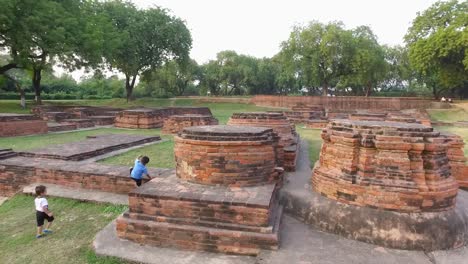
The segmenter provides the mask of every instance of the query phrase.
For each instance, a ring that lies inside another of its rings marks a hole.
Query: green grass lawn
[[[312,129],[304,128],[304,126],[300,124],[296,125],[296,129],[299,134],[300,134],[301,138],[307,140],[309,149],[309,158],[311,162],[311,166],[313,167],[315,163],[318,159],[319,158],[320,150],[322,144],[322,140],[320,135],[322,130],[320,129]]]
[[[429,114],[432,120],[446,122],[467,121],[468,119],[468,111],[460,107],[453,107],[455,108],[447,109],[426,109]]]
[[[439,126],[441,127],[436,127],[437,130],[448,132],[459,135],[460,136],[464,139],[465,144],[464,149],[465,156],[467,156],[468,158],[468,128],[453,127],[445,126]]]
[[[14,264],[33,263],[65,263],[69,264],[76,263],[94,263],[98,264],[125,263],[115,258],[97,257],[92,249],[92,241],[97,233],[126,209],[126,206],[86,203],[73,200],[58,198],[49,198],[49,203],[56,219],[52,229],[54,233],[38,240],[35,236],[36,224],[34,206],[34,196],[17,195],[0,206],[0,263]]]

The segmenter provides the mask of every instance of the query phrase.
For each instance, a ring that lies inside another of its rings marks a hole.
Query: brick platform
[[[142,128],[144,129],[159,128],[163,127],[164,120],[174,115],[196,114],[205,115],[212,115],[209,108],[203,107],[183,107],[177,108],[147,108],[126,110],[122,111],[116,116],[115,123],[115,127],[128,128]]]
[[[275,150],[278,139],[271,129],[265,128],[230,126],[199,126],[184,129],[180,136],[175,137],[176,174],[163,178],[154,179],[142,187],[135,190],[129,194],[129,211],[117,219],[116,231],[118,236],[138,243],[164,247],[174,247],[187,250],[199,250],[223,253],[249,255],[257,255],[261,249],[279,249],[279,230],[283,207],[278,204],[276,183],[272,180],[280,179],[280,171],[275,170]]]
[[[349,119],[352,120],[357,120],[374,121],[384,121],[386,118],[388,116],[384,113],[354,113],[349,115]]]
[[[0,194],[4,196],[10,196],[21,190],[22,187],[36,182],[55,184],[69,187],[99,190],[107,192],[127,194],[135,188],[135,183],[129,176],[129,166],[122,166],[108,165],[93,163],[82,164],[78,162],[59,160],[53,160],[41,158],[14,157],[0,161]],[[155,175],[165,172],[163,169],[150,169],[150,174]]]
[[[458,185],[455,179],[451,174],[447,152],[447,140],[432,128],[418,124],[389,122],[333,120],[322,133],[323,143],[319,162],[315,166],[312,180],[314,190],[326,197],[348,204],[401,212],[433,212],[449,210],[454,207],[458,190]]]
[[[64,123],[76,125],[77,128],[85,128],[94,127],[95,125],[93,121],[94,120],[88,119],[65,119],[61,121],[59,121]]]
[[[116,150],[160,140],[160,136],[143,136],[137,135],[115,134],[111,134],[107,135],[101,135],[93,137],[89,137],[83,141],[68,143],[35,150],[18,153],[22,156],[27,157],[32,157],[56,159],[77,161],[86,159],[104,154]]]
[[[15,114],[10,114],[2,113],[0,116],[0,137],[18,136],[38,134],[43,134],[48,132],[47,123],[33,115]]]
[[[288,171],[294,171],[295,169],[297,149],[298,136],[295,130],[295,126],[291,124],[286,116],[281,113],[273,112],[249,112],[245,113],[234,113],[228,121],[228,125],[255,127],[264,127],[271,128],[280,137],[279,144],[280,148],[279,157],[279,166],[283,166]]]
[[[328,120],[310,120],[305,123],[306,127],[307,128],[318,129],[322,129],[326,127],[328,123]]]
[[[100,126],[104,126],[113,125],[115,121],[115,116],[92,116],[88,118],[95,124],[93,125]]]
[[[213,117],[214,116],[208,115],[173,115],[164,120],[164,123],[162,131],[164,133],[176,134],[180,132],[185,128],[194,126],[213,125],[218,125],[218,120]]]
[[[449,160],[450,165],[452,174],[458,182],[460,187],[464,188],[468,188],[468,168],[467,159],[464,155],[464,143],[463,139],[459,136],[451,133],[441,133],[441,136],[446,138],[448,145],[447,155]]]
[[[287,111],[283,114],[291,121],[295,123],[306,123],[313,120],[321,120],[325,119],[325,111],[323,107],[318,105],[314,106],[314,105],[310,106],[298,105],[300,106],[295,106],[291,108],[291,111]]]
[[[77,125],[76,124],[66,123],[62,123],[48,122],[47,124],[49,132],[58,132],[75,130],[77,129]]]

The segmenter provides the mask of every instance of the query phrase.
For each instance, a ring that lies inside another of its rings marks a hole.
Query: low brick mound
[[[328,123],[328,120],[310,120],[305,123],[306,128],[317,129],[322,129],[326,127]]]
[[[352,120],[375,121],[383,121],[386,119],[387,115],[384,113],[353,113],[349,115],[349,119]]]
[[[27,135],[42,134],[47,133],[48,131],[47,123],[39,118],[33,115],[22,114],[18,114],[0,113],[0,137],[21,136]]]
[[[120,112],[116,117],[115,122],[115,127],[128,128],[135,128],[145,129],[158,128],[162,128],[165,120],[171,116],[176,115],[196,114],[205,115],[212,115],[210,110],[206,107],[171,107],[167,108],[145,108],[125,110]]]
[[[326,117],[328,120],[337,119],[348,119],[350,114],[356,114],[357,112],[356,110],[338,109],[327,109],[326,113]]]
[[[447,151],[446,138],[442,136],[432,128],[418,124],[391,122],[361,121],[344,120],[333,120],[322,133],[323,144],[319,161],[315,166],[312,180],[314,190],[326,197],[343,203],[400,212],[437,212],[450,210],[454,207],[458,190],[458,185],[451,173]]]
[[[33,157],[55,159],[78,161],[101,155],[113,151],[160,140],[160,136],[143,136],[137,135],[115,134],[111,134],[107,135],[101,135],[93,137],[89,137],[83,141],[68,143],[35,150],[18,153],[24,157]]]
[[[46,121],[53,122],[60,122],[66,119],[71,119],[76,117],[73,114],[65,112],[57,112],[53,111],[55,112],[45,112],[41,114],[42,119]]]
[[[186,250],[199,250],[222,253],[248,255],[257,255],[263,249],[279,249],[279,231],[283,207],[278,203],[276,182],[281,171],[275,170],[275,145],[278,139],[271,129],[254,127],[224,126],[199,126],[184,129],[180,136],[175,137],[176,174],[163,178],[156,178],[129,194],[129,210],[117,219],[117,235],[121,238],[142,244],[165,247],[174,247]]]
[[[113,125],[115,120],[115,116],[90,116],[89,119],[93,121],[94,125],[99,126],[104,126]]]
[[[62,123],[48,122],[47,124],[49,132],[59,132],[75,130],[77,129],[77,125],[76,124],[68,123]]]
[[[460,127],[468,127],[468,121],[458,121],[454,123],[455,126]]]
[[[297,148],[298,136],[295,130],[295,126],[291,124],[287,117],[281,113],[273,112],[247,112],[245,113],[234,113],[228,121],[228,125],[254,127],[264,127],[271,128],[280,138],[279,142],[280,152],[278,153],[279,159],[279,166],[283,166],[286,171],[294,171],[296,162]]]
[[[78,129],[83,128],[87,128],[94,127],[95,125],[92,119],[65,119],[61,121],[59,121],[69,124],[75,124]]]
[[[25,186],[35,183],[46,183],[75,188],[80,188],[96,190],[107,192],[126,194],[135,189],[135,183],[129,176],[129,166],[122,166],[108,165],[93,163],[82,164],[74,161],[54,160],[40,158],[14,157],[0,161],[0,194],[8,196],[15,194]],[[150,170],[151,174],[156,175],[160,172],[157,170]]]
[[[214,116],[208,115],[197,115],[191,114],[193,115],[175,115],[171,116],[165,120],[163,125],[162,132],[165,133],[176,134],[180,132],[185,128],[195,126],[214,125],[218,125],[218,120],[213,117]]]
[[[321,106],[317,105],[313,105],[309,106],[299,105],[300,106],[295,106],[291,108],[291,111],[287,111],[283,114],[291,121],[295,123],[306,123],[312,120],[321,120],[325,119],[325,109]]]
[[[446,138],[448,146],[447,154],[452,174],[458,182],[461,188],[468,188],[468,168],[467,159],[464,155],[464,143],[463,139],[459,136],[451,133],[441,133],[441,136]]]

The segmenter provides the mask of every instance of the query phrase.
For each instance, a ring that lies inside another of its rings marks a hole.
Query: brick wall
[[[17,121],[8,121],[0,122],[0,137],[19,136],[28,135],[43,134],[48,132],[47,122],[40,120],[19,120]]]
[[[321,105],[327,109],[377,109],[375,110],[390,109],[396,110],[405,109],[413,109],[430,108],[432,100],[417,98],[408,98],[400,97],[396,98],[380,97],[352,97],[348,96],[338,97],[303,96],[278,96],[258,95],[251,98],[251,103],[260,106],[285,107],[290,108],[299,105]]]

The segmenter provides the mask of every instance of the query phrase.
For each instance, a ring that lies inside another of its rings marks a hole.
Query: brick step
[[[77,128],[76,124],[66,123],[50,123],[49,121],[48,126],[48,131],[51,132],[56,132],[67,131],[76,130]]]
[[[90,116],[89,119],[91,119],[94,123],[94,125],[98,126],[113,125],[115,120],[115,116]]]
[[[265,233],[252,232],[200,226],[187,225],[164,222],[156,222],[131,219],[121,215],[117,220],[117,233],[119,237],[136,242],[163,247],[173,247],[185,250],[198,250],[212,252],[255,256],[259,254],[261,250],[277,250],[279,247],[279,227],[281,222],[282,208],[281,205],[277,216],[273,225],[272,233],[265,234]]]
[[[59,122],[61,122],[74,124],[78,127],[76,128],[85,128],[94,127],[95,125],[92,119],[65,119]]]

